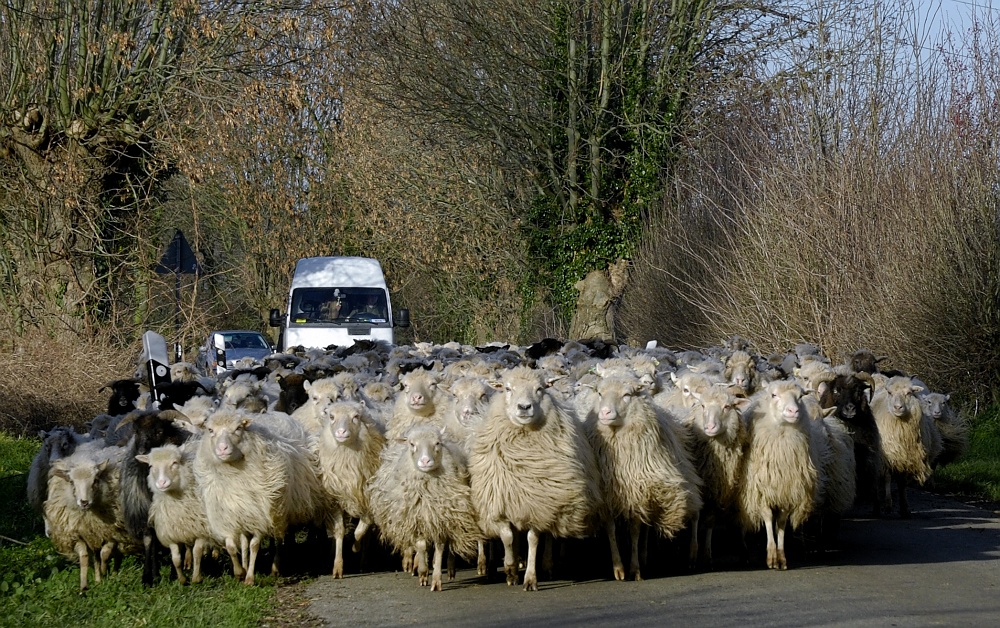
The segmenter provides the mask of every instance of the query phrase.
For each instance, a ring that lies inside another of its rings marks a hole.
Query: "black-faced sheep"
[[[548,532],[557,537],[578,537],[592,534],[603,506],[599,486],[599,475],[591,446],[587,441],[579,421],[547,392],[544,375],[527,367],[517,367],[503,373],[504,392],[494,396],[474,440],[469,462],[473,500],[484,532],[491,537],[499,536],[505,546],[504,568],[509,586],[517,583],[517,564],[513,551],[514,529],[528,531],[528,551],[524,585],[525,590],[537,590],[536,553],[540,533]]]
[[[631,538],[631,561],[629,577],[641,581],[639,558],[639,535],[642,524],[651,526],[662,535],[671,538],[687,524],[692,522],[692,560],[697,558],[697,520],[702,506],[701,480],[697,475],[680,433],[681,428],[654,406],[649,396],[647,386],[637,379],[629,376],[601,377],[597,385],[598,401],[594,409],[594,423],[590,426],[596,460],[601,476],[601,484],[607,514],[605,522],[610,544],[615,579],[624,580],[625,573],[618,547],[614,519],[621,517],[629,522]]]
[[[743,484],[740,493],[740,517],[746,530],[755,531],[764,525],[767,538],[767,566],[773,569],[787,569],[784,544],[786,524],[798,529],[813,512],[822,480],[820,476],[822,464],[817,452],[812,446],[812,428],[809,415],[802,402],[805,392],[794,382],[774,381],[756,395],[751,406],[745,411],[750,433],[748,450],[744,459]]]
[[[442,561],[446,547],[456,554],[469,557],[474,555],[481,534],[473,507],[468,472],[448,442],[444,440],[438,427],[431,425],[415,425],[400,439],[390,444],[383,457],[383,462],[371,480],[371,506],[375,521],[387,541],[401,551],[412,546],[416,547],[417,571],[421,586],[430,585],[432,591],[440,591],[442,587]],[[427,553],[429,543],[434,545],[433,570],[428,570]]]

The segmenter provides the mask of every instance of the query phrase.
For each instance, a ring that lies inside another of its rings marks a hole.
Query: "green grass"
[[[937,470],[934,475],[935,490],[948,492],[1000,502],[1000,405],[994,405],[989,407],[972,421],[970,436],[970,447],[968,453],[961,459]]]
[[[219,628],[257,626],[273,601],[276,578],[258,575],[257,586],[249,587],[237,582],[230,576],[208,577],[200,585],[182,586],[169,579],[170,566],[161,568],[161,583],[151,589],[141,586],[141,563],[136,557],[125,557],[119,570],[113,570],[99,585],[91,584],[90,590],[81,595],[79,591],[79,566],[57,553],[44,534],[41,520],[27,505],[25,491],[27,470],[41,443],[36,439],[14,438],[0,432],[0,537],[0,571],[0,627],[129,626],[211,626]]]

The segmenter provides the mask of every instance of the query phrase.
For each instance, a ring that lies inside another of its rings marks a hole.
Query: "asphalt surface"
[[[584,579],[540,581],[538,592],[527,592],[502,582],[488,583],[471,569],[464,569],[438,593],[419,586],[416,577],[397,572],[350,575],[339,581],[325,575],[307,587],[308,611],[329,626],[499,626],[522,625],[567,626],[664,626],[1000,626],[1000,517],[996,512],[925,492],[911,491],[912,519],[872,519],[859,511],[842,522],[837,550],[823,552],[804,545],[789,550],[789,571],[777,572],[766,569],[760,548],[751,548],[748,565],[741,559],[720,560],[713,572],[667,574],[639,582],[618,582],[595,576]],[[595,559],[604,562],[607,555],[595,553]]]

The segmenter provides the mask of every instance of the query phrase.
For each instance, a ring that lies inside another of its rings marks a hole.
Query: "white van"
[[[337,256],[304,258],[298,261],[291,282],[286,313],[273,308],[270,313],[270,325],[280,328],[277,350],[284,350],[291,347],[325,348],[331,345],[344,346],[353,345],[356,339],[381,340],[394,343],[394,327],[409,327],[409,312],[405,309],[399,310],[398,316],[394,316],[389,293],[380,263],[374,259],[362,257]]]

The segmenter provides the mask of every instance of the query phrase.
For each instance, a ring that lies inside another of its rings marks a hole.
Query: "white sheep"
[[[596,421],[591,425],[595,456],[601,475],[601,485],[607,511],[605,524],[610,544],[615,579],[624,580],[625,573],[618,547],[615,529],[615,518],[624,517],[630,525],[631,541],[631,562],[629,577],[641,581],[639,558],[639,537],[641,525],[649,525],[666,537],[671,538],[688,523],[692,522],[691,560],[697,558],[697,520],[702,506],[701,480],[696,473],[680,432],[681,428],[652,403],[646,384],[632,376],[602,377],[597,384],[598,401],[594,409]]]
[[[723,376],[734,388],[734,392],[742,396],[747,397],[755,393],[759,384],[759,379],[755,361],[749,353],[743,350],[735,350],[725,358]]]
[[[950,404],[950,395],[941,393],[927,392],[918,396],[922,406],[923,413],[933,419],[941,435],[942,443],[942,450],[940,455],[936,457],[932,464],[936,467],[948,464],[963,456],[969,448],[969,428],[968,421],[958,414]]]
[[[125,553],[135,551],[137,547],[126,530],[120,514],[116,492],[119,476],[119,466],[124,450],[118,447],[99,448],[99,441],[92,441],[93,445],[80,447],[71,455],[53,462],[49,472],[48,495],[43,505],[44,516],[47,524],[47,532],[57,551],[70,558],[76,558],[80,565],[80,591],[87,590],[89,563],[94,560],[94,583],[100,583],[101,577],[107,573],[107,560],[116,547]]]
[[[591,445],[587,442],[581,423],[548,393],[543,373],[521,366],[503,372],[504,393],[494,396],[474,440],[469,462],[473,500],[484,532],[490,536],[499,536],[505,546],[504,566],[508,585],[517,584],[517,564],[513,551],[514,529],[526,530],[529,545],[524,580],[525,591],[537,590],[536,558],[539,535],[546,531],[557,537],[579,537],[591,534],[598,523],[598,516],[603,507],[599,486],[599,476]]]
[[[886,513],[892,509],[890,482],[894,476],[897,484],[900,516],[906,517],[910,515],[906,493],[907,481],[912,478],[922,485],[932,474],[932,463],[942,450],[941,435],[932,418],[924,414],[919,399],[915,396],[924,390],[923,386],[915,385],[909,377],[895,376],[888,379],[883,386],[877,387],[869,404],[880,434],[884,466],[884,493],[882,503]]]
[[[161,544],[169,548],[178,581],[182,585],[188,582],[182,569],[181,545],[193,548],[193,567],[191,583],[202,582],[201,561],[205,550],[211,539],[206,512],[196,486],[192,465],[197,441],[189,441],[181,446],[170,444],[154,448],[147,454],[136,455],[137,460],[149,465],[148,483],[152,496],[149,512],[149,520]]]
[[[700,521],[705,531],[705,541],[702,547],[702,555],[706,563],[711,567],[714,526],[719,518],[734,519],[738,511],[739,492],[742,484],[743,460],[749,439],[747,430],[739,412],[749,404],[749,400],[736,398],[725,384],[717,384],[694,394],[695,404],[683,420],[689,425],[692,435],[692,455],[697,471],[703,482],[702,496],[704,502],[703,513]]]
[[[194,462],[195,477],[205,508],[213,538],[223,540],[233,562],[235,575],[249,585],[254,584],[254,571],[261,538],[272,537],[280,543],[290,525],[315,522],[319,519],[335,522],[335,508],[327,502],[316,472],[316,462],[303,444],[284,438],[257,424],[258,418],[267,415],[253,415],[223,408],[207,418],[205,425],[206,432],[199,445]],[[250,536],[248,561],[244,567],[237,553],[236,540],[245,534]],[[278,570],[278,557],[276,552],[272,573]]]
[[[427,423],[442,427],[447,407],[450,402],[449,396],[440,389],[441,373],[426,369],[416,369],[400,376],[401,391],[396,398],[392,416],[387,427],[386,436],[391,441],[402,437],[414,425]]]
[[[93,439],[88,435],[78,434],[73,428],[66,426],[58,426],[47,432],[43,431],[39,434],[42,439],[42,446],[33,458],[29,468],[27,483],[27,495],[29,504],[36,513],[42,515],[42,507],[47,495],[49,471],[55,461],[69,456],[82,444]]]
[[[809,414],[803,405],[804,392],[796,383],[788,381],[773,381],[753,397],[752,404],[745,411],[750,433],[739,500],[741,520],[746,530],[755,531],[764,525],[767,537],[767,566],[773,569],[787,569],[784,545],[786,525],[798,528],[813,512],[822,480],[820,476],[822,464],[812,442],[814,438]]]
[[[379,467],[381,454],[386,442],[381,427],[371,417],[366,407],[359,402],[336,402],[328,405],[320,414],[322,428],[317,436],[312,440],[318,460],[322,485],[335,503],[339,504],[345,516],[356,517],[359,521],[354,531],[355,540],[354,551],[359,551],[359,544],[372,521],[369,497],[368,483]],[[336,578],[343,578],[343,541],[346,531],[343,515],[339,521],[334,521],[334,562],[332,576]]]
[[[401,551],[415,545],[420,586],[430,585],[432,591],[440,591],[442,587],[442,561],[446,545],[454,554],[470,557],[474,554],[481,534],[472,502],[468,472],[448,442],[443,438],[439,428],[432,425],[419,424],[410,428],[402,438],[390,444],[385,453],[383,462],[371,480],[371,506],[375,521],[385,539]],[[428,581],[427,551],[429,542],[434,544],[433,570]]]

